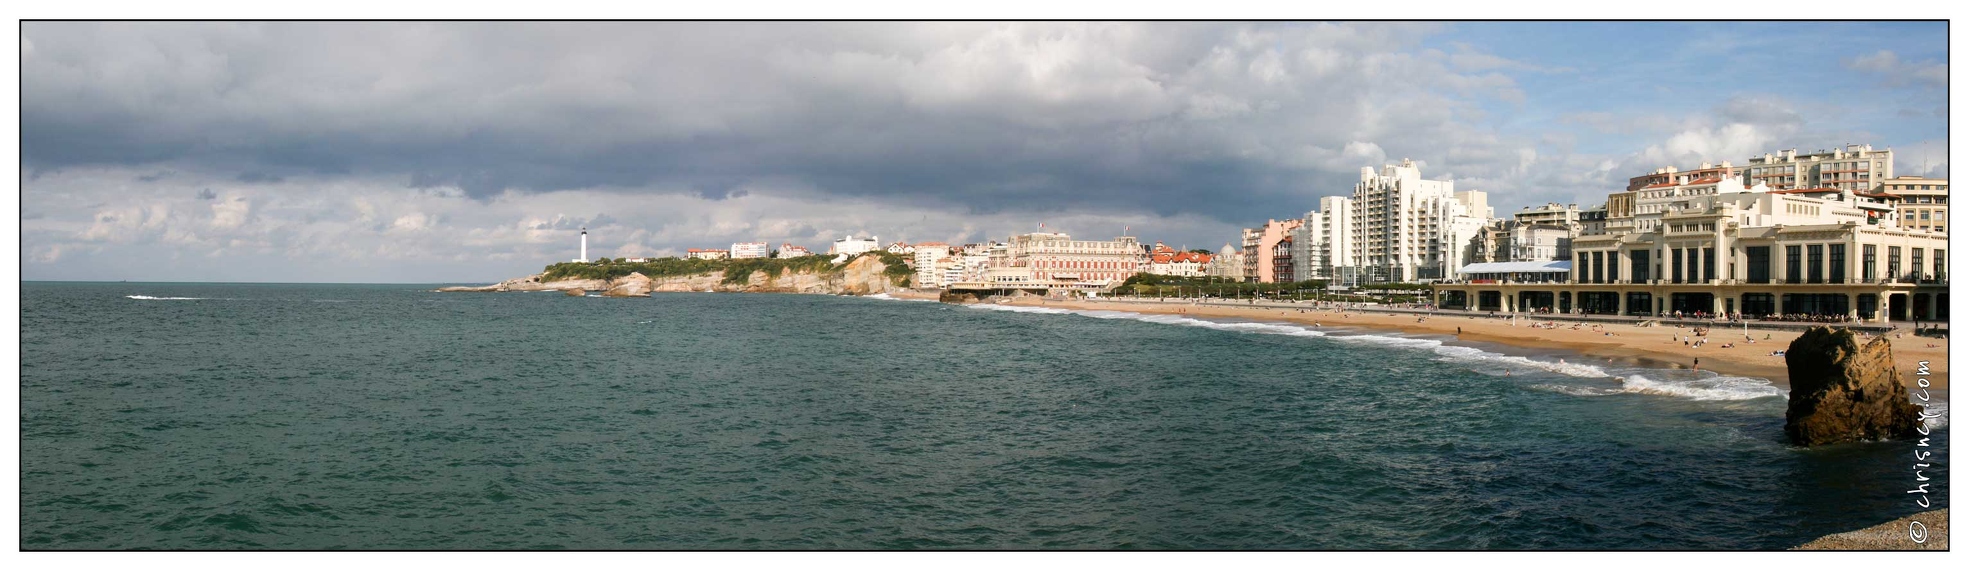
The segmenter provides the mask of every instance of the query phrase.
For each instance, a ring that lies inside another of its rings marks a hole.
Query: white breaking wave
[[[127,295],[126,298],[137,300],[203,300],[211,298],[184,297],[157,297],[142,295]]]
[[[967,306],[1000,311],[1058,315],[1069,314],[1102,319],[1124,319],[1169,325],[1199,327],[1223,331],[1307,337],[1325,337],[1325,333],[1303,327],[1285,324],[1256,322],[1220,322],[1195,319],[1179,315],[1153,314],[1100,310],[1094,311],[1072,310],[1037,307],[988,304]]]
[[[885,293],[879,293],[860,297],[871,299],[896,301],[921,302],[934,302],[937,300],[904,298],[897,298]]]
[[[1682,397],[1694,400],[1746,400],[1768,397],[1786,397],[1789,393],[1763,379],[1718,375],[1690,380],[1655,380],[1642,375],[1630,375],[1620,379],[1622,388],[1619,392]]]
[[[1948,415],[1949,409],[1947,401],[1935,399],[1926,403],[1925,414],[1930,415],[1940,415],[1929,418],[1925,421],[1929,429],[1936,429],[1948,426]],[[1917,405],[1925,404],[1916,401]]]
[[[1602,396],[1618,392],[1607,389],[1588,387],[1553,384],[1534,384],[1527,387],[1528,388],[1585,397]]]
[[[1657,380],[1639,374],[1620,376],[1596,365],[1543,360],[1503,354],[1470,347],[1446,345],[1441,340],[1376,334],[1332,335],[1310,328],[1287,324],[1258,322],[1219,322],[1167,314],[1146,314],[1118,311],[1089,311],[1013,305],[977,304],[969,307],[1008,312],[1059,315],[1069,314],[1102,319],[1126,319],[1159,324],[1199,327],[1223,331],[1326,338],[1338,341],[1432,351],[1440,361],[1470,364],[1485,369],[1540,371],[1571,377],[1590,379],[1610,379],[1619,384],[1618,389],[1554,384],[1535,384],[1528,388],[1586,397],[1620,394],[1645,394],[1708,401],[1748,400],[1773,396],[1784,397],[1789,393],[1764,379],[1721,375],[1708,372],[1697,373],[1706,376],[1691,380]]]

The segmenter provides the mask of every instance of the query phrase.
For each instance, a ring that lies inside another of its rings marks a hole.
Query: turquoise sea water
[[[878,299],[796,295],[660,294],[648,299],[569,298],[558,294],[435,294],[416,286],[24,283],[22,298],[22,548],[808,549],[812,548],[1775,549],[1920,511],[1910,500],[1912,443],[1867,443],[1804,451],[1782,442],[1783,392],[1758,380],[1512,356],[1396,334],[1342,336],[1293,326],[1047,310],[1003,310]],[[1947,472],[1940,462],[1927,471],[1945,507]],[[1947,428],[1933,442],[1946,453]]]

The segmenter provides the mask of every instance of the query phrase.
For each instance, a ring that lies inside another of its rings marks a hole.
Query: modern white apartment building
[[[1908,176],[1889,178],[1869,196],[1876,196],[1895,206],[1895,216],[1899,221],[1899,226],[1903,228],[1946,233],[1948,206],[1948,180],[1942,179]]]
[[[847,236],[840,240],[834,241],[828,252],[829,255],[841,255],[854,256],[880,249],[879,238],[872,236],[866,239],[862,239],[851,236]]]
[[[914,245],[911,249],[916,275],[914,279],[914,287],[925,288],[938,287],[944,284],[942,275],[938,266],[939,262],[950,257],[950,249],[947,244],[939,242],[926,242]]]
[[[1135,237],[1118,237],[1110,241],[1078,241],[1063,233],[1035,232],[1013,236],[1001,247],[993,247],[988,258],[987,282],[994,286],[1005,287],[1088,290],[1109,289],[1143,270],[1140,263],[1143,252]]]
[[[1891,149],[1876,150],[1869,144],[1848,144],[1843,147],[1801,155],[1794,149],[1787,149],[1751,158],[1743,170],[1743,183],[1753,187],[1761,183],[1774,190],[1810,188],[1829,188],[1862,192],[1872,190],[1894,176],[1893,153]]]
[[[751,242],[747,243],[735,243],[731,245],[730,256],[733,259],[766,258],[769,254],[769,248],[767,243],[761,242]]]
[[[1353,229],[1349,234],[1352,253],[1366,283],[1419,281],[1448,278],[1457,269],[1463,250],[1492,215],[1485,192],[1477,191],[1456,192],[1452,181],[1423,180],[1419,167],[1405,158],[1400,165],[1385,165],[1378,174],[1370,166],[1361,169],[1361,181],[1355,186],[1351,203]]]

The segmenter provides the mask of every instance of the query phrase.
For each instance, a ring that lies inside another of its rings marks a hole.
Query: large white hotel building
[[[1946,181],[1908,181],[1891,178],[1891,151],[1859,146],[1801,157],[1790,151],[1752,160],[1739,179],[1731,176],[1680,177],[1609,195],[1601,223],[1577,225],[1567,261],[1526,261],[1466,265],[1458,279],[1435,285],[1438,302],[1445,308],[1650,316],[1687,314],[1766,316],[1776,314],[1830,316],[1869,321],[1947,319],[1947,231],[1937,220],[1936,192],[1890,186],[1946,187]],[[1929,224],[1909,223],[1907,213],[1928,210]],[[1915,196],[1929,196],[1926,202],[1907,203]]]

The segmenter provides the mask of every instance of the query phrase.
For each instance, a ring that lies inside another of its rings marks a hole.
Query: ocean
[[[1801,450],[1783,441],[1784,391],[1762,380],[1609,364],[1403,335],[1145,315],[807,295],[681,293],[622,299],[542,293],[430,293],[430,286],[80,283],[23,283],[21,362],[21,548],[46,549],[1781,549],[1921,511],[1911,500],[1913,443],[1882,441]],[[1947,506],[1946,461],[1927,469],[1936,507]],[[1938,429],[1932,444],[1946,455],[1949,429]]]

